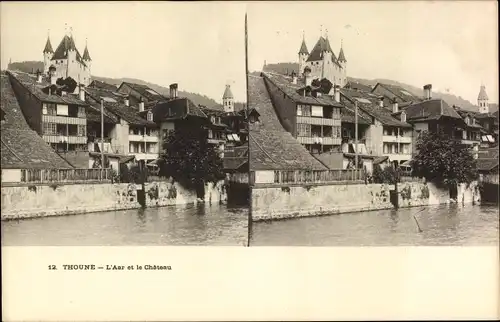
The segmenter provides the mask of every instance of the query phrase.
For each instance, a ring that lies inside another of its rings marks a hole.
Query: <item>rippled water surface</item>
[[[253,223],[251,229],[250,246],[400,246],[416,246],[420,245],[435,246],[455,246],[468,245],[473,246],[499,245],[499,212],[497,206],[477,206],[452,204],[421,208],[407,208],[403,209],[341,214],[335,215]],[[417,221],[422,231],[418,230]]]
[[[92,246],[153,245],[157,246],[168,245],[191,245],[246,246],[248,238],[248,208],[232,208],[221,205],[192,205],[107,212],[20,220],[2,222],[1,232],[2,246]]]

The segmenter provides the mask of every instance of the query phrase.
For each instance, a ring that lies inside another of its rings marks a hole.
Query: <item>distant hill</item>
[[[348,77],[348,80],[358,82],[362,84],[368,85],[373,87],[377,82],[399,86],[416,96],[422,97],[424,96],[423,89],[396,81],[385,79],[374,79],[370,80],[361,78]],[[455,105],[460,106],[461,108],[473,111],[478,111],[478,107],[473,104],[469,101],[461,97],[450,94],[437,92],[433,92],[433,97],[442,99],[447,102],[450,106]],[[298,71],[298,63],[277,63],[275,64],[266,64],[264,67],[264,71],[285,74]],[[490,112],[498,111],[498,104],[490,104]]]
[[[169,88],[138,79],[130,78],[112,78],[96,76],[92,76],[93,79],[101,81],[118,86],[123,82],[128,82],[135,83],[147,86],[161,94],[169,96]],[[215,100],[207,96],[196,93],[182,91],[178,91],[178,96],[188,98],[196,104],[199,105],[203,105],[210,108],[219,105]],[[8,69],[21,71],[30,73],[39,70],[43,70],[43,62],[39,61],[25,61],[21,62],[15,62],[8,65]],[[235,102],[235,110],[242,109],[245,103]]]

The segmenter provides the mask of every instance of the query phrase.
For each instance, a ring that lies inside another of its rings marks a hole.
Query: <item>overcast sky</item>
[[[1,68],[5,68],[10,58],[14,61],[40,60],[49,28],[54,50],[63,36],[65,23],[72,27],[78,48],[83,53],[86,37],[93,62],[91,74],[99,76],[136,78],[166,86],[178,81],[180,89],[200,93],[220,101],[226,84],[230,84],[238,101],[246,100],[244,69],[244,14],[248,10],[249,34],[249,70],[261,70],[264,62],[295,62],[304,30],[308,49],[312,49],[320,34],[321,28],[327,32],[333,48],[337,54],[342,38],[348,66],[348,76],[367,78],[388,78],[420,87],[431,82],[435,90],[452,92],[476,103],[480,84],[485,83],[491,102],[498,102],[497,1],[395,2],[354,2],[269,3],[259,2],[247,3],[200,2],[182,3],[154,2],[28,3],[1,2]]]
[[[246,101],[244,34],[244,20],[246,4],[242,3],[218,3],[116,2],[85,2],[81,3],[57,2],[50,3],[42,2],[1,2],[1,68],[5,69],[10,58],[14,61],[38,60],[43,61],[43,52],[49,28],[52,45],[55,50],[65,33],[65,23],[72,27],[76,45],[82,55],[86,37],[92,61],[91,75],[110,77],[131,77],[166,86],[174,82],[179,82],[179,89],[206,95],[221,102],[226,83],[230,85],[237,101]]]
[[[307,46],[310,51],[319,38],[322,24],[323,32],[327,29],[330,42],[337,56],[342,38],[347,62],[347,76],[372,79],[383,78],[399,81],[419,87],[431,82],[434,90],[444,91],[448,88],[451,93],[464,98],[476,104],[480,86],[483,81],[491,102],[498,102],[498,46],[497,1],[460,1],[413,2],[409,1],[371,2],[354,1],[350,2],[293,3],[263,3],[253,4],[248,7],[250,69],[261,70],[265,59],[268,63],[296,61],[304,30]]]

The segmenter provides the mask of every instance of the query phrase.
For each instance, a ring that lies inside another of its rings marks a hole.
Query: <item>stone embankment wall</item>
[[[374,210],[391,209],[395,207],[390,197],[392,191],[396,190],[394,185],[380,184],[369,184],[337,183],[336,184],[286,185],[271,184],[254,186],[251,190],[252,221],[258,221],[313,216]],[[440,187],[432,183],[412,182],[398,183],[398,203],[399,207],[425,206],[450,203],[449,189]],[[479,203],[480,199],[476,182],[467,187],[464,183],[459,185],[457,203]]]
[[[65,184],[6,186],[1,186],[1,220],[28,218],[94,212],[130,209],[142,207],[137,196],[143,187],[139,185],[122,183],[118,184],[104,183],[94,184]],[[188,190],[176,183],[171,183],[163,182],[150,182],[145,184],[145,207],[151,207],[186,204],[201,202],[197,197],[195,191]],[[223,182],[219,182],[215,186],[209,182],[205,188],[205,203],[216,203],[225,202],[227,198]]]

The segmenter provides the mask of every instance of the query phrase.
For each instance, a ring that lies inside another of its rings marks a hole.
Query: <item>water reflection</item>
[[[253,223],[251,235],[250,246],[266,245],[275,246],[394,246],[404,245],[408,246],[419,245],[499,245],[499,218],[498,209],[494,206],[477,206],[457,204],[420,208],[410,208],[345,214],[277,221]]]
[[[66,245],[83,246],[107,245],[111,246],[130,245],[197,245],[246,246],[248,233],[248,208],[231,208],[221,205],[209,205],[199,204],[168,207],[139,209],[67,216],[30,219],[2,222],[2,245],[29,245],[36,246],[41,245],[62,246]]]

